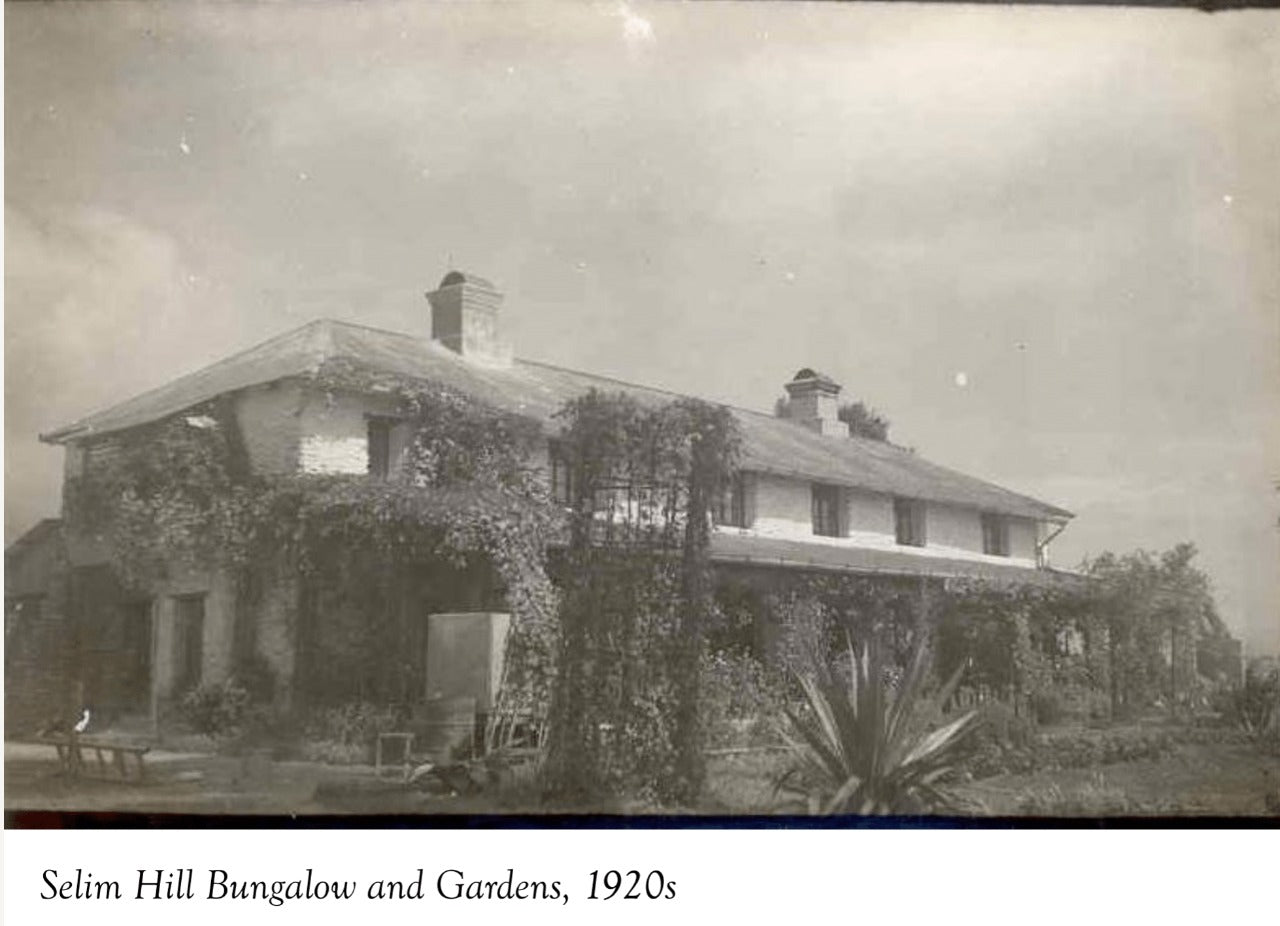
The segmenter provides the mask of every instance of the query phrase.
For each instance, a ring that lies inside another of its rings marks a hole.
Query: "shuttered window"
[[[841,494],[838,486],[815,484],[812,487],[812,530],[815,535],[837,537],[842,535],[841,527],[840,508]]]
[[[1007,519],[999,515],[986,513],[982,515],[983,551],[986,555],[1005,556],[1010,556],[1009,533],[1009,528]]]
[[[898,545],[922,547],[926,545],[925,516],[926,510],[924,502],[915,499],[894,499],[895,534]]]
[[[720,497],[714,515],[715,523],[719,525],[742,528],[749,527],[747,508],[746,482],[744,474],[739,473],[732,480],[730,484]]]

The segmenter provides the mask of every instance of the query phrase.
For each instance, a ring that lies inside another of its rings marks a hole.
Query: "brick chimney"
[[[500,314],[503,295],[492,283],[478,276],[458,271],[450,271],[443,278],[437,289],[426,294],[431,307],[431,335],[433,340],[464,356],[488,361],[509,361],[511,354],[510,347],[501,339]]]
[[[849,437],[849,426],[838,418],[838,397],[842,387],[826,376],[805,367],[797,372],[793,380],[784,386],[789,398],[787,403],[785,416],[823,435],[830,436]]]

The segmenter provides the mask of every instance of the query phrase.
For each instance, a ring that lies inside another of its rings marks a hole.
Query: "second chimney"
[[[838,397],[842,387],[828,377],[805,367],[797,372],[793,380],[784,386],[789,398],[786,409],[786,417],[826,436],[848,437],[850,432],[847,424],[838,418]]]
[[[425,295],[431,306],[431,338],[463,356],[492,361],[501,361],[510,359],[510,350],[502,339],[499,318],[503,297],[501,292],[489,281],[477,276],[451,270],[442,280],[437,289]]]

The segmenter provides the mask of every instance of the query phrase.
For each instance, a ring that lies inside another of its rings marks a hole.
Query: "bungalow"
[[[452,271],[429,294],[430,338],[321,319],[133,398],[41,435],[43,441],[65,447],[66,482],[92,471],[111,448],[110,438],[175,417],[200,428],[197,409],[216,400],[235,417],[249,465],[257,472],[366,474],[371,479],[394,479],[409,437],[384,393],[320,390],[310,376],[327,363],[342,362],[373,372],[435,383],[540,423],[549,440],[534,464],[558,493],[567,489],[554,449],[555,412],[590,389],[628,393],[645,404],[669,401],[671,393],[511,356],[500,326],[502,294],[482,277]],[[841,385],[814,370],[801,369],[786,384],[785,416],[733,408],[743,439],[741,474],[717,511],[711,556],[724,572],[770,576],[778,570],[825,571],[923,577],[981,577],[1014,582],[1049,581],[1047,545],[1072,517],[1068,511],[934,464],[889,442],[853,437],[837,414]],[[60,677],[64,700],[139,712],[198,683],[222,681],[232,669],[237,636],[231,578],[214,570],[177,574],[141,595],[118,588],[100,543],[59,521],[44,521],[6,551],[6,695],[11,725],[48,701]],[[286,699],[300,688],[306,646],[291,616],[299,590],[282,582],[259,601],[251,637],[258,655],[269,664]],[[430,605],[440,611],[495,610],[493,602],[439,599]],[[429,672],[425,656],[413,664]]]

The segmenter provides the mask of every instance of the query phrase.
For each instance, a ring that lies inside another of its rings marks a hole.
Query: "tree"
[[[851,436],[861,437],[883,442],[888,442],[890,422],[875,410],[859,402],[841,404],[836,415],[840,420],[848,424]]]
[[[1113,709],[1143,706],[1162,696],[1167,698],[1171,709],[1186,698],[1199,683],[1196,670],[1197,652],[1204,640],[1229,636],[1214,606],[1208,577],[1192,563],[1197,551],[1191,543],[1182,543],[1159,555],[1141,550],[1119,557],[1109,552],[1086,564],[1086,571],[1095,579],[1108,624],[1108,642]]]
[[[736,422],[727,409],[688,399],[649,409],[624,394],[607,395],[594,391],[565,405],[559,445],[570,470],[573,494],[568,543],[564,552],[557,671],[552,689],[544,783],[548,795],[581,801],[612,793],[646,795],[680,806],[695,806],[705,778],[705,728],[700,700],[700,672],[706,653],[706,632],[714,607],[710,556],[711,508],[734,478],[739,442]]]
[[[838,409],[837,418],[848,425],[851,436],[887,442],[891,425],[888,419],[859,400],[858,402],[844,403]],[[788,401],[787,396],[780,396],[774,401],[774,417],[787,417]]]

